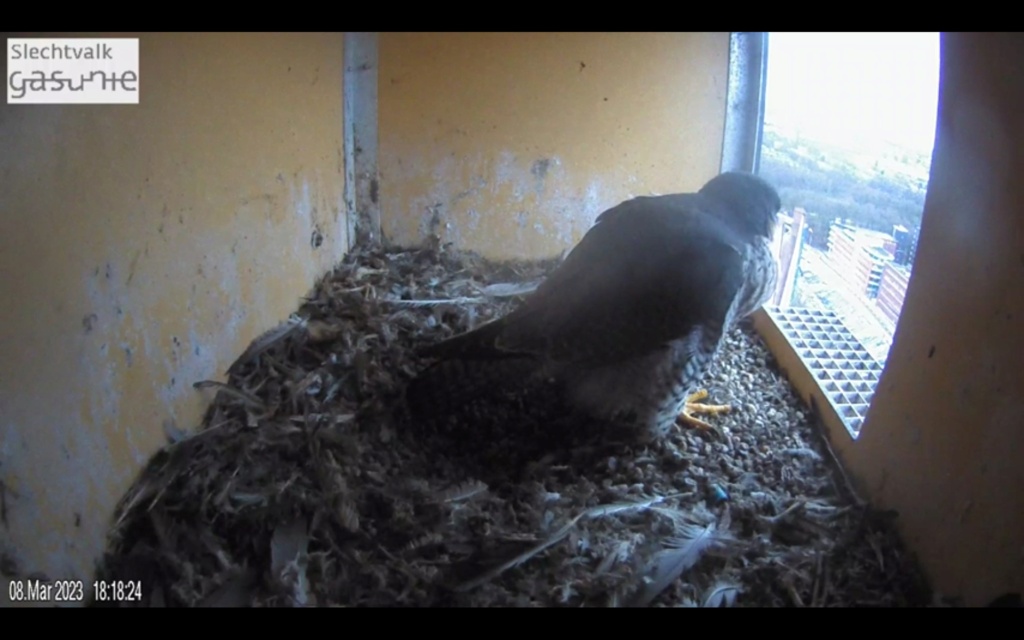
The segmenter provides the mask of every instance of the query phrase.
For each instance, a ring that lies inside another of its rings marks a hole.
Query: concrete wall
[[[1019,34],[956,34],[942,34],[942,65],[938,128],[928,193],[914,269],[888,363],[860,438],[855,443],[845,442],[841,454],[870,497],[882,507],[898,509],[905,536],[925,564],[938,591],[963,596],[969,605],[982,605],[1006,591],[1024,592],[1024,391],[1024,181],[1024,54],[1024,38]]]
[[[217,379],[253,337],[287,317],[321,272],[341,258],[348,245],[343,199],[342,94],[342,34],[143,34],[140,45],[140,106],[0,106],[0,482],[0,553],[26,571],[42,571],[54,579],[91,576],[93,558],[102,548],[112,508],[145,460],[163,441],[162,422],[171,417],[183,429],[196,425],[205,397],[190,386],[199,379]]]
[[[384,33],[379,37],[379,144],[380,198],[384,234],[397,244],[410,244],[433,232],[461,247],[498,257],[546,257],[560,253],[578,240],[601,211],[632,195],[695,189],[720,170],[728,74],[729,35],[697,33],[504,33],[410,34]]]

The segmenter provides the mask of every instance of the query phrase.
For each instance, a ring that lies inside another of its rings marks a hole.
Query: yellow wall
[[[729,35],[678,33],[504,33],[410,34],[384,33],[379,38],[379,144],[380,200],[384,235],[398,244],[412,244],[431,232],[432,211],[438,211],[436,230],[445,241],[495,257],[546,257],[559,253],[578,240],[601,211],[632,195],[695,189],[719,171],[728,73]]]
[[[102,547],[112,508],[151,452],[163,442],[161,423],[171,417],[184,429],[196,425],[204,397],[190,386],[199,379],[217,378],[255,335],[286,318],[320,273],[343,256],[348,242],[343,206],[342,101],[342,34],[142,34],[140,45],[140,106],[0,106],[0,291],[0,478],[5,489],[6,521],[0,525],[0,548],[27,571],[42,571],[54,579],[91,576],[93,557]],[[324,237],[318,250],[310,245],[315,227]]]
[[[1018,34],[942,34],[940,103],[936,144],[917,258],[888,363],[860,439],[843,447],[842,456],[872,498],[884,507],[898,509],[905,537],[924,562],[939,592],[963,596],[970,605],[981,605],[1010,590],[1024,593],[1024,324],[1024,117],[1024,39]]]

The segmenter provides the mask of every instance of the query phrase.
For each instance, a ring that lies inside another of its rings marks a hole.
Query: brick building
[[[896,323],[903,305],[916,247],[917,234],[899,225],[895,226],[892,235],[855,227],[837,220],[833,225],[829,237],[829,258],[834,268],[845,277],[850,288],[869,299],[873,299],[876,306],[891,322]]]
[[[832,225],[829,237],[829,257],[834,268],[845,277],[851,289],[869,298],[875,298],[879,292],[883,270],[893,259],[893,254],[886,250],[887,243],[892,243],[893,238],[887,234],[858,228],[847,224],[837,222]]]
[[[886,265],[881,276],[881,280],[875,304],[891,322],[897,323],[905,296],[910,276],[910,270],[893,262]]]

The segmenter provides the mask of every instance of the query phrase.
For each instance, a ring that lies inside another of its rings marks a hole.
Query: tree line
[[[778,188],[785,209],[801,207],[806,211],[809,230],[809,244],[821,248],[827,248],[828,231],[835,218],[848,220],[856,226],[891,233],[894,225],[902,225],[915,234],[919,228],[924,204],[924,185],[900,172],[886,172],[879,161],[870,171],[858,170],[855,165],[834,149],[808,140],[788,137],[766,126],[761,154],[759,174]],[[905,153],[890,160],[898,163],[923,163],[924,159]]]

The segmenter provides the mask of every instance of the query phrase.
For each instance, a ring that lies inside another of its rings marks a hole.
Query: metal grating
[[[766,307],[765,310],[788,340],[854,438],[858,436],[885,364],[876,361],[846,327],[834,312],[813,309]]]

